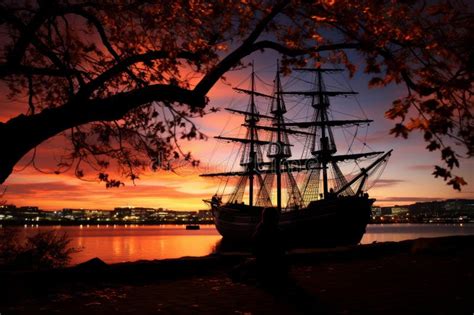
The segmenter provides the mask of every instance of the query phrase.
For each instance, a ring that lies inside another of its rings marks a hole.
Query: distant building
[[[403,216],[401,215],[406,215],[409,211],[408,207],[396,206],[395,206],[391,208],[391,211],[392,215]]]
[[[159,211],[158,209],[152,208],[136,208],[132,209],[132,214],[137,217],[140,219],[138,220],[154,220],[157,218],[157,214]]]
[[[381,216],[387,215],[391,215],[392,213],[392,208],[390,207],[381,207]]]
[[[114,219],[122,220],[126,217],[130,217],[132,214],[132,208],[130,207],[117,207],[112,211],[111,216]]]
[[[77,221],[81,220],[85,220],[86,217],[84,209],[80,209],[64,208],[61,213],[62,218],[68,220],[77,220]]]
[[[199,210],[197,216],[199,221],[212,221],[213,219],[212,210]]]
[[[97,221],[106,220],[110,218],[111,211],[108,211],[96,209],[82,209],[64,208],[61,212],[61,217],[66,220],[81,221],[88,221],[92,220]]]
[[[194,220],[197,216],[196,215],[197,211],[180,211],[166,210],[162,208],[154,209],[156,208],[132,207],[118,207],[113,210],[111,214],[111,218],[116,220],[123,221],[145,221],[168,222],[174,222]]]
[[[381,207],[375,206],[373,206],[372,209],[372,215],[375,216],[381,216],[382,214],[382,212]]]
[[[0,205],[0,220],[12,220],[16,214],[16,206],[14,205]]]
[[[197,212],[195,211],[176,211],[175,213],[176,219],[178,222],[181,221],[190,221],[197,220]]]
[[[62,219],[62,211],[43,211],[42,214],[42,220],[49,221],[57,221]]]
[[[14,205],[4,205],[0,207],[0,211],[1,219],[5,220],[28,221],[38,221],[42,214],[38,207],[34,206],[27,206],[17,207]]]
[[[463,216],[474,217],[474,200],[468,199],[450,199],[443,201],[419,202],[408,206],[410,214],[417,216],[435,217],[458,216]]]

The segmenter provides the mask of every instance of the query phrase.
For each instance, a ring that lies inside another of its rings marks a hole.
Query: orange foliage
[[[196,163],[188,152],[181,152],[177,139],[200,139],[205,137],[194,126],[192,118],[206,114],[207,94],[212,87],[228,70],[240,66],[242,59],[256,51],[272,49],[282,53],[282,73],[290,73],[292,67],[319,64],[330,62],[343,64],[353,76],[358,69],[345,51],[356,48],[366,61],[362,69],[373,77],[368,83],[372,87],[403,83],[407,86],[407,97],[394,102],[386,114],[386,118],[399,120],[391,133],[405,137],[414,130],[422,131],[430,149],[440,150],[447,172],[457,166],[456,154],[443,154],[448,138],[462,144],[457,150],[466,150],[468,156],[474,155],[472,104],[472,65],[473,19],[470,7],[462,2],[369,0],[271,1],[250,0],[242,1],[167,1],[163,0],[141,1],[39,1],[34,3],[24,0],[2,4],[2,27],[3,35],[0,51],[0,79],[7,86],[12,99],[28,96],[26,115],[1,125],[0,133],[15,125],[16,134],[23,132],[24,138],[11,140],[0,157],[0,165],[7,165],[0,175],[2,183],[19,159],[38,144],[59,133],[66,133],[71,148],[58,165],[58,170],[75,169],[77,176],[85,175],[85,165],[100,175],[99,179],[112,186],[121,186],[106,175],[109,160],[117,161],[123,176],[133,179],[151,163],[154,169],[161,168],[156,159],[167,159],[177,156],[192,164]],[[28,124],[50,114],[51,120],[32,131]],[[449,176],[442,177],[456,189],[464,183],[449,172]],[[83,114],[83,120],[74,123],[72,111]],[[28,135],[33,134],[39,138],[31,142]],[[70,113],[61,117],[56,113]]]

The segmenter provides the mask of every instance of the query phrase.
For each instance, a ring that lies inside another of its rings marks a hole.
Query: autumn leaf
[[[459,191],[461,191],[461,186],[467,185],[467,182],[461,177],[455,176],[455,177],[450,180],[449,180],[447,184],[453,186],[453,188]]]
[[[423,110],[427,112],[431,112],[435,111],[438,107],[439,106],[439,102],[438,101],[434,99],[432,99],[425,101],[421,102],[421,104],[420,105]]]
[[[399,99],[393,101],[392,106],[389,110],[385,112],[385,117],[392,120],[398,118],[404,119],[407,113],[410,106],[408,102],[403,101]]]
[[[455,167],[459,167],[459,162],[455,155],[454,151],[449,147],[443,148],[441,152],[442,158],[447,164],[450,169],[454,168]]]
[[[395,127],[390,130],[390,134],[394,134],[397,137],[401,136],[406,139],[407,138],[408,138],[409,129],[408,129],[401,123],[399,123],[395,125]]]
[[[430,141],[430,142],[427,146],[426,148],[430,151],[432,151],[436,150],[440,148],[440,144],[436,141]]]
[[[385,85],[383,79],[378,77],[373,77],[369,82],[369,87],[380,87]]]
[[[451,173],[446,169],[442,167],[438,166],[435,166],[435,170],[432,174],[436,177],[441,177],[445,180],[446,180],[451,177],[452,177]]]

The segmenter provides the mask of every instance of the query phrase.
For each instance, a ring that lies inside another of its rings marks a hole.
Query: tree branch
[[[122,118],[128,112],[152,101],[167,102],[175,102],[188,104],[192,107],[204,107],[206,103],[205,97],[192,91],[171,85],[153,85],[127,92],[119,93],[104,99],[96,99],[84,102],[80,107],[77,103],[70,103],[54,108],[48,108],[37,114],[27,116],[20,115],[4,123],[0,123],[0,147],[9,148],[0,154],[0,184],[4,181],[12,171],[15,164],[29,151],[44,141],[70,128],[96,121],[111,121]]]
[[[254,52],[260,50],[267,49],[271,49],[288,56],[293,57],[304,55],[309,53],[325,51],[343,49],[359,49],[361,46],[357,43],[340,43],[336,44],[322,45],[315,47],[311,47],[303,49],[293,49],[278,43],[270,41],[259,41],[252,45],[251,51]]]
[[[253,44],[263,32],[272,19],[277,15],[288,5],[290,1],[284,0],[275,5],[269,14],[262,19],[256,26],[254,30],[250,34],[243,42],[240,46],[227,56],[207,74],[204,76],[196,86],[194,90],[198,95],[205,95],[219,79],[223,75],[234,66],[244,57],[253,52],[251,48]]]
[[[91,81],[82,88],[81,88],[77,94],[79,98],[86,98],[90,96],[94,91],[106,82],[115,76],[125,71],[130,66],[140,62],[147,62],[160,59],[164,59],[169,57],[169,52],[165,51],[150,51],[143,54],[134,55],[123,59],[119,62],[107,70]],[[180,51],[176,56],[176,58],[181,59],[186,59],[191,61],[195,61],[199,60],[200,53],[196,52],[196,53],[189,51]]]
[[[6,63],[0,65],[0,77],[5,77],[9,75],[42,75],[54,77],[66,77],[70,75],[79,75],[83,74],[82,72],[77,70],[46,68],[41,68],[33,66],[23,65],[14,65]]]

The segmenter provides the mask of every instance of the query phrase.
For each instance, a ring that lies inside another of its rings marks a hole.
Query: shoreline
[[[92,313],[154,311],[160,309],[167,313],[233,313],[238,312],[256,314],[272,313],[281,314],[296,314],[295,308],[301,301],[294,301],[291,293],[280,301],[254,284],[233,283],[228,275],[232,267],[250,257],[248,253],[233,252],[199,257],[185,257],[178,259],[150,260],[111,264],[106,264],[96,259],[79,265],[58,270],[21,272],[2,272],[0,312],[19,311],[32,312],[43,309],[47,313],[56,310],[73,313],[94,312]],[[331,313],[350,314],[398,314],[402,312],[409,314],[423,313],[446,314],[471,313],[474,309],[474,286],[472,264],[474,260],[474,235],[428,238],[327,249],[299,249],[291,251],[288,256],[291,266],[291,276],[308,301],[317,301],[316,306]]]
[[[146,259],[159,259],[178,258],[187,256],[202,257],[217,251],[227,250],[234,251],[243,248],[232,246],[222,246],[221,237],[212,225],[204,225],[198,230],[186,230],[184,225],[139,226],[135,225],[123,226],[100,226],[92,225],[80,227],[73,226],[65,227],[56,226],[50,227],[11,227],[19,232],[24,238],[40,232],[55,230],[60,234],[67,233],[71,240],[70,246],[79,249],[78,253],[73,254],[69,266],[77,265],[95,257],[98,257],[108,264]],[[474,224],[372,224],[367,226],[367,230],[360,243],[364,245],[376,242],[398,241],[423,237],[435,237],[455,235],[474,235]],[[182,247],[174,247],[181,243]],[[122,251],[117,253],[117,247]],[[130,252],[131,248],[134,248],[134,252]]]
[[[163,222],[159,221],[141,222],[136,222],[132,221],[128,222],[120,221],[93,221],[78,221],[74,222],[60,221],[39,221],[35,222],[27,221],[15,221],[17,222],[9,221],[0,221],[0,227],[5,227],[10,226],[14,227],[33,226],[31,227],[40,226],[98,226],[128,226],[144,226],[155,225],[159,226],[164,225],[180,225],[184,226],[189,225],[212,225],[215,223],[212,221],[208,221],[196,223],[197,222]]]
[[[125,226],[168,226],[176,225],[180,226],[193,225],[205,226],[210,225],[214,226],[214,221],[195,223],[197,222],[165,222],[167,223],[159,222],[125,222],[121,221],[113,222],[95,221],[73,222],[56,221],[44,222],[39,221],[34,223],[16,222],[11,222],[5,223],[5,221],[0,221],[0,228],[7,227],[41,227],[45,226],[49,227],[53,226],[76,227],[89,227],[98,226],[102,227]],[[447,220],[445,221],[430,221],[432,222],[424,221],[403,222],[387,221],[383,221],[369,222],[368,225],[387,225],[404,224],[434,225],[445,224],[450,225],[452,224],[457,225],[470,224],[474,224],[474,220],[468,221],[459,221]]]

